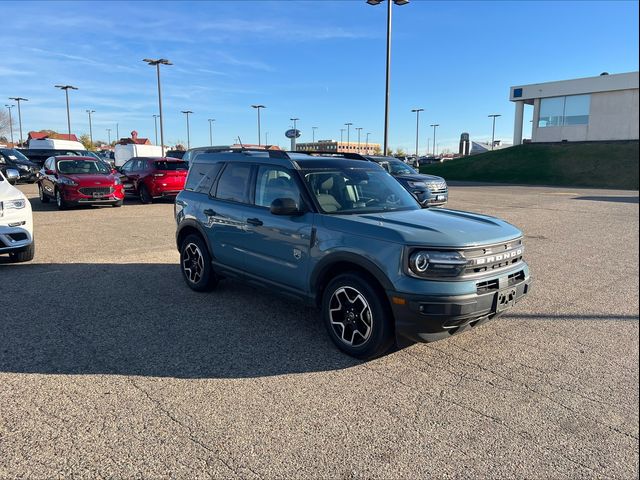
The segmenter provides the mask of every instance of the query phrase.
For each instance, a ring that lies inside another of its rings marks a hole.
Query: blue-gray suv
[[[175,200],[176,235],[182,274],[188,286],[197,291],[212,290],[221,278],[235,277],[305,301],[321,308],[323,321],[333,342],[346,353],[364,359],[382,355],[395,343],[401,346],[411,341],[435,341],[482,324],[509,309],[529,292],[531,283],[529,269],[523,258],[522,232],[498,218],[447,209],[425,209],[388,173],[375,163],[270,150],[230,150],[199,154],[191,164],[185,188]]]

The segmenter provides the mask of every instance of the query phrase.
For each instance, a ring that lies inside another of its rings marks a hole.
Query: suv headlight
[[[66,177],[59,177],[58,179],[58,183],[62,184],[60,185],[71,186],[75,186],[79,185],[72,180]]]
[[[17,163],[16,168],[23,171],[29,171],[29,167],[26,165],[22,164],[18,164]]]
[[[454,251],[413,250],[409,255],[408,262],[409,275],[425,278],[442,277],[455,277],[460,275],[464,270],[468,262],[466,258],[461,253]]]
[[[114,179],[114,185],[121,185],[122,182],[121,182],[120,178],[116,176]]]
[[[15,199],[13,200],[5,201],[4,200],[3,205],[5,209],[20,209],[25,208],[26,204],[26,199]]]
[[[419,181],[408,181],[407,184],[412,188],[424,188],[427,186],[425,182]]]

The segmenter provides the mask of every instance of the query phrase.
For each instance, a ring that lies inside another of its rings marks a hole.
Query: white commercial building
[[[515,104],[514,145],[522,144],[524,104],[533,105],[532,142],[593,141],[628,140],[639,140],[639,72],[605,75],[600,76],[511,87],[510,98]]]

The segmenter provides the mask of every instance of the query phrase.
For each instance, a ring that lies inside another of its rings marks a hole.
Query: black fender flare
[[[213,251],[210,244],[208,236],[205,230],[200,223],[193,219],[185,219],[180,223],[176,232],[176,246],[179,251],[181,246],[179,240],[181,233],[186,228],[192,228],[198,231],[198,232],[202,237],[206,245],[211,258],[215,258]]]

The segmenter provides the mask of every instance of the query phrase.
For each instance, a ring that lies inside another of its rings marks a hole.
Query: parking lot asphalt
[[[406,478],[433,477],[472,478],[638,478],[638,381],[638,192],[576,189],[469,185],[451,187],[449,207],[497,215],[525,231],[526,256],[535,279],[532,294],[506,315],[472,331],[437,343],[414,345],[370,362],[359,362],[338,352],[327,336],[316,311],[229,280],[211,294],[190,292],[181,278],[174,241],[173,205],[167,201],[145,206],[132,199],[121,208],[90,208],[62,211],[39,203],[34,185],[19,187],[32,198],[37,246],[35,261],[25,265],[0,265],[0,477],[49,478],[53,477],[302,478]]]

